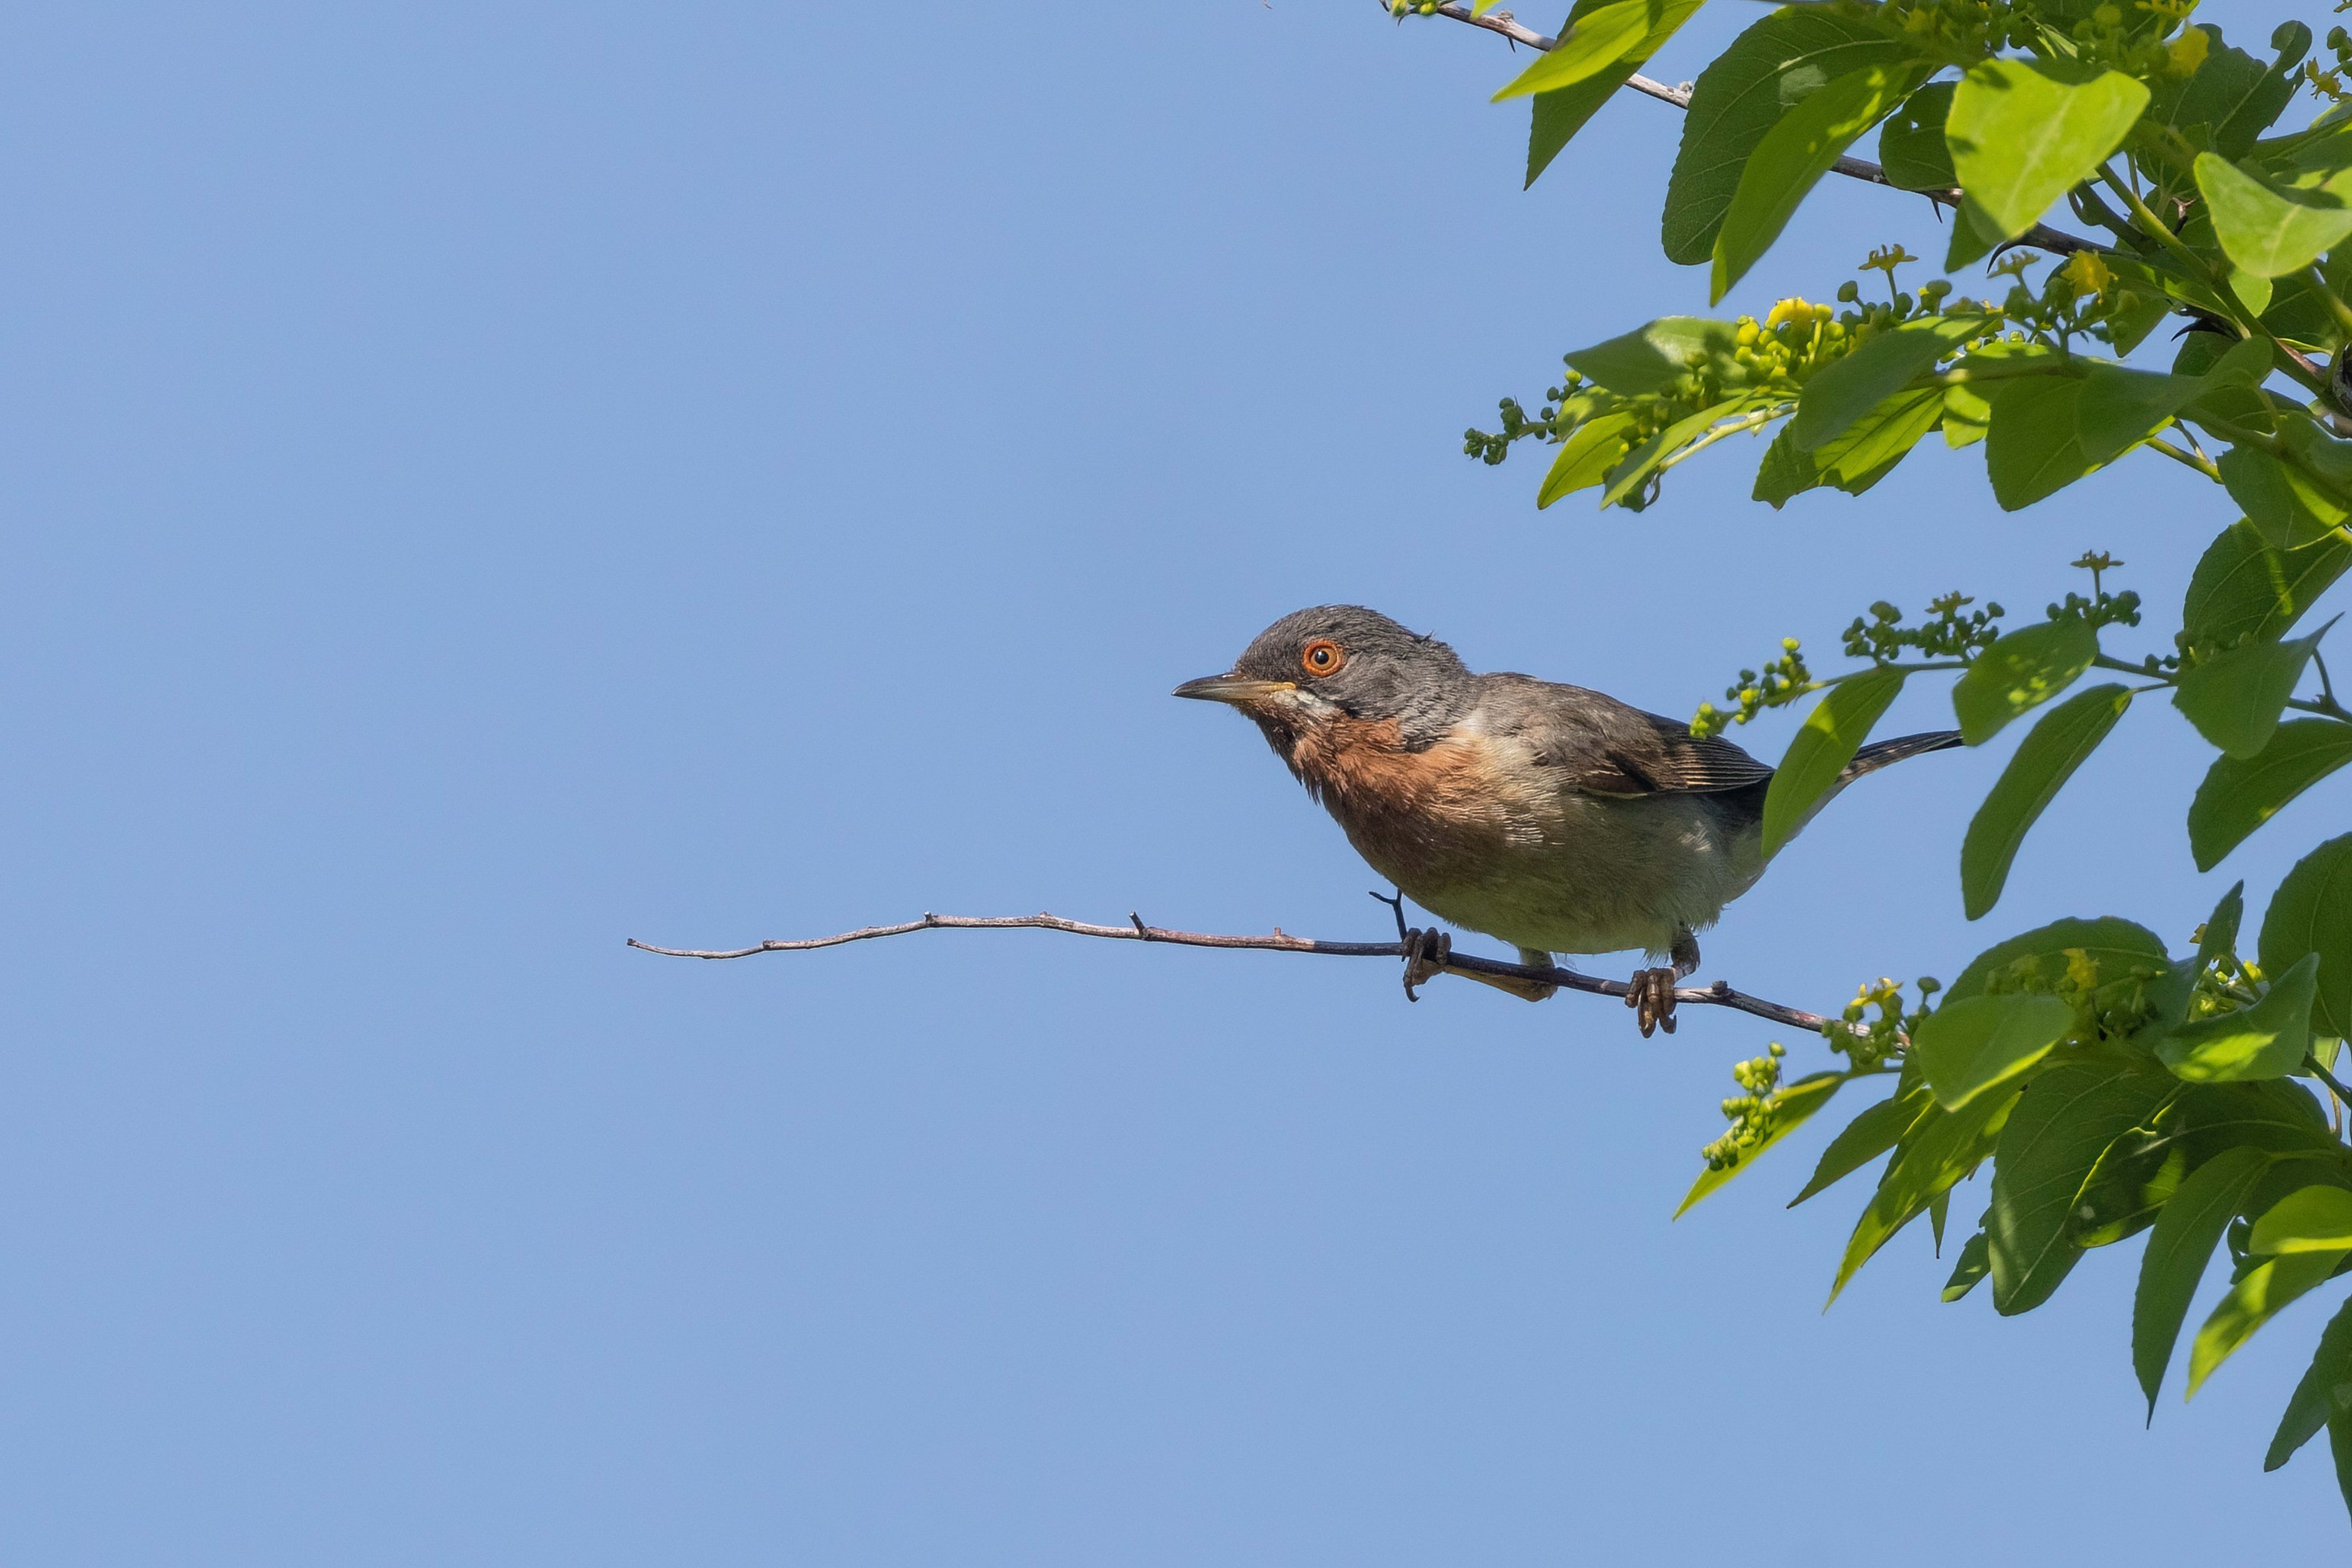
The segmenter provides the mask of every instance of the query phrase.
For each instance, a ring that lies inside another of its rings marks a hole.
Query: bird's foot
[[[1403,986],[1408,1000],[1418,1001],[1415,988],[1444,972],[1451,951],[1450,934],[1435,929],[1410,928],[1403,933],[1403,945],[1406,950]]]
[[[1674,967],[1650,967],[1635,971],[1630,982],[1625,1003],[1637,1011],[1637,1023],[1643,1039],[1661,1027],[1668,1035],[1676,1031],[1675,992],[1678,977]]]

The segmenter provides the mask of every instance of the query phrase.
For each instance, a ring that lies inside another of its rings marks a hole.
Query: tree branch
[[[1466,4],[1441,4],[1433,14],[1501,35],[1514,43],[1546,53],[1556,47],[1559,39],[1536,32],[1517,23],[1507,10],[1475,16]],[[2085,250],[2112,254],[2113,246],[2038,224],[2010,245],[2023,245],[2062,255]],[[1628,78],[1624,86],[1685,110],[1690,106],[1691,89],[1688,83],[1672,88],[1636,73]],[[1832,165],[1833,172],[1895,189],[1879,163],[1849,156],[1840,156]],[[1914,192],[1938,204],[1958,210],[1962,193],[1956,188]]]
[[[1295,936],[1278,929],[1265,936],[1199,933],[1146,925],[1135,914],[1125,925],[1093,925],[1045,914],[995,917],[953,916],[927,913],[919,920],[802,939],[764,941],[755,946],[727,950],[693,950],[657,946],[629,938],[627,946],[661,956],[710,960],[741,958],[772,952],[805,951],[935,929],[1041,929],[1090,937],[1202,947],[1275,951],[1344,956],[1402,959],[1421,946],[1404,942],[1337,942]],[[1624,982],[1602,979],[1554,967],[1534,967],[1448,952],[1433,967],[1458,973],[1543,983],[1589,994],[1625,998],[1632,988]],[[1826,1021],[1823,1016],[1751,997],[1718,981],[1710,986],[1677,988],[1674,995],[1679,1004],[1723,1006],[1798,1029],[1821,1033]]]

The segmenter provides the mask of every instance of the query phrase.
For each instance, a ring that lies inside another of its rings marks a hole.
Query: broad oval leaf
[[[2099,652],[2096,632],[2082,619],[2064,619],[2029,626],[2004,635],[1976,658],[1953,686],[1953,705],[1966,744],[1977,746],[1990,738],[2012,718],[2063,691],[2090,666]]]
[[[1537,503],[1540,510],[1566,495],[1601,484],[1610,470],[1616,466],[1630,450],[1631,434],[1638,421],[1632,413],[1612,413],[1584,421],[1564,442],[1539,489]]]
[[[2260,755],[2275,734],[2285,706],[2327,627],[2306,637],[2280,643],[2254,643],[2231,650],[2197,664],[2180,678],[2173,695],[2174,705],[2210,742],[2232,757],[2246,760]]]
[[[2311,1364],[2293,1393],[2264,1458],[2265,1472],[2282,1467],[2303,1444],[2335,1418],[2352,1414],[2352,1301],[2346,1301],[2324,1330]]]
[[[1961,881],[1967,918],[1979,919],[1997,903],[2015,855],[2028,831],[2076,768],[2105,738],[2131,703],[2131,691],[2119,684],[2105,684],[2073,695],[2041,719],[2022,742],[1969,824],[1961,851]]]
[[[1719,301],[1772,245],[1807,193],[1856,139],[1886,115],[1927,73],[1923,66],[1872,65],[1835,79],[1784,114],[1763,137],[1745,166],[1714,245],[1710,302]]]
[[[2100,1158],[2115,1141],[2153,1119],[2179,1087],[2159,1071],[2120,1070],[2109,1060],[2062,1061],[2032,1080],[2000,1134],[1986,1222],[1996,1312],[2011,1316],[2039,1306],[2055,1291],[2082,1252],[2069,1234],[2069,1218]]]
[[[2352,204],[2330,188],[2298,190],[2275,186],[2215,153],[2204,152],[2196,157],[2193,172],[2217,239],[2237,269],[2258,277],[2270,278],[2303,270],[2352,232]]]
[[[2192,1345],[2187,1392],[2190,1396],[2218,1367],[2281,1310],[2328,1278],[2348,1252],[2343,1249],[2282,1255],[2254,1268],[2237,1282],[2201,1327]]]
[[[2266,975],[2282,976],[2306,956],[2316,960],[2318,969],[2311,1019],[2319,1033],[2341,1039],[2352,1036],[2352,833],[2323,842],[2293,867],[2271,899],[2259,938],[2259,962]]]
[[[1649,36],[1665,10],[1661,0],[1615,0],[1579,16],[1553,48],[1540,55],[1528,68],[1492,96],[1495,102],[1569,88],[1607,69]]]
[[[2024,994],[1978,995],[1949,1003],[1923,1020],[1913,1037],[1912,1049],[1937,1103],[1946,1110],[1958,1110],[1979,1094],[2027,1071],[2063,1038],[2074,1019],[2074,1009],[2054,997]]]
[[[2297,1188],[2275,1203],[2255,1220],[2248,1246],[2251,1252],[2266,1255],[2300,1252],[2352,1250],[2352,1192],[2335,1185],[2314,1185]]]
[[[2148,89],[2138,81],[2113,70],[2074,80],[2057,68],[2013,59],[1995,59],[1969,69],[1957,87],[1947,121],[1947,138],[1966,198],[1963,212],[1986,238],[1998,241],[2015,237],[2032,226],[2067,191],[2084,181],[2116,150],[2149,100]]]
[[[1656,319],[1637,329],[1565,356],[1570,366],[1606,389],[1630,397],[1676,391],[1695,371],[1711,362],[1730,366],[1737,345],[1733,324],[1711,319],[1674,317]]]
[[[2095,984],[2103,985],[2138,975],[2160,976],[2171,967],[2165,944],[2155,933],[2132,922],[2111,916],[2094,919],[2066,918],[2013,936],[1986,950],[1967,965],[1946,991],[1945,1008],[1963,998],[1983,993],[1991,976],[2023,965],[2056,981],[2081,962],[2093,967]]]
[[[2227,648],[2244,639],[2280,637],[2352,563],[2352,542],[2333,530],[2320,542],[2290,552],[2274,547],[2250,523],[2242,519],[2217,537],[2200,558],[2183,603],[2183,632],[2191,645]]]
[[[1882,128],[1879,142],[1880,162],[1890,184],[1912,191],[1945,191],[1955,187],[1958,182],[1944,133],[1956,83],[1935,81],[1913,92]]]
[[[1874,337],[1821,371],[1803,388],[1791,428],[1793,444],[1811,452],[1846,431],[1883,402],[1904,391],[1910,382],[1984,329],[1980,319],[1939,317],[1911,321]]]
[[[2144,1254],[2135,1295],[2132,1332],[2133,1363],[2152,1416],[2164,1375],[2192,1299],[2223,1232],[2269,1166],[2269,1156],[2258,1148],[2237,1146],[2223,1151],[2193,1170],[2158,1217]]]
[[[2266,996],[2249,1008],[2178,1026],[2157,1044],[2157,1055],[2179,1079],[2200,1082],[2250,1081],[2283,1077],[2300,1069],[2307,1053],[2319,956],[2312,952],[2275,977]]]
[[[1612,66],[1568,87],[1536,93],[1533,101],[1525,184],[1530,187],[1563,148],[1637,68],[1667,42],[1702,5],[1704,0],[1669,0],[1646,36]],[[1571,25],[1599,6],[1580,3],[1570,16]]]
[[[2330,719],[2308,718],[2280,724],[2268,745],[2252,758],[2242,759],[2225,755],[2216,759],[2199,789],[2187,816],[2190,844],[2199,871],[2210,870],[2243,840],[2315,783],[2352,761],[2352,727]]]
[[[1761,141],[1783,114],[1828,83],[1871,64],[1897,65],[1908,57],[1907,48],[1863,18],[1843,16],[1827,7],[1790,6],[1773,10],[1742,32],[1696,79],[1665,198],[1661,234],[1665,255],[1674,262],[1687,265],[1707,261],[1745,168]]]
[[[1906,675],[1899,668],[1881,667],[1860,674],[1830,687],[1807,717],[1773,775],[1767,792],[1762,817],[1763,852],[1769,858],[1793,836],[1833,786],[1901,688]]]
[[[2294,552],[2336,537],[2347,514],[2344,506],[2309,476],[2284,463],[2268,452],[2242,444],[2222,454],[2216,464],[2231,500],[2244,511],[2247,521],[2273,548]]]

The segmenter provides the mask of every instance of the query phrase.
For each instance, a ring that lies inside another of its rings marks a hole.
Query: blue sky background
[[[1964,588],[2031,613],[2098,547],[2168,616],[2221,502],[2178,467],[2138,457],[2021,517],[1994,509],[1976,455],[1923,449],[1869,497],[1748,505],[1753,445],[1685,465],[1647,515],[1532,509],[1538,463],[1481,468],[1457,444],[1507,392],[1536,403],[1562,350],[1705,302],[1705,272],[1662,262],[1654,225],[1679,120],[1654,102],[1615,103],[1532,193],[1517,189],[1526,110],[1483,101],[1519,65],[1497,38],[1328,0],[1090,7],[404,5],[25,7],[5,25],[0,421],[12,514],[0,601],[6,876],[0,1192],[0,1526],[25,1563],[1744,1563],[2210,1562],[2257,1530],[2271,1551],[2340,1553],[2347,1527],[2322,1445],[2265,1479],[2260,1453],[2327,1308],[2306,1302],[2146,1432],[2126,1345],[2137,1240],[2090,1259],[2050,1307],[2015,1322],[1935,1299],[1949,1266],[1909,1232],[1822,1314],[1859,1184],[1788,1214],[1828,1122],[1671,1226],[1737,1061],[1775,1031],[1727,1015],[1643,1042],[1619,1008],[1441,983],[1408,1008],[1387,966],[975,933],[708,966],[628,952],[623,937],[722,946],[948,910],[1379,937],[1371,876],[1237,717],[1166,696],[1299,604],[1360,600],[1450,638],[1472,664],[1578,681],[1679,716],[1793,632],[1822,657],[1864,605]],[[1950,973],[1990,940],[2064,913],[2136,915],[2181,942],[2235,877],[2259,900],[2352,801],[2340,776],[2200,879],[2181,821],[2207,748],[2158,705],[2137,711],[2036,831],[1995,914],[1960,918],[1958,836],[2009,746],[1912,762],[1845,797],[1706,941],[1706,977],[1821,1007],[1877,974]],[[1941,244],[1924,203],[1833,182],[1735,303],[1829,289],[1874,243]],[[1689,77],[1754,9],[1712,6],[1654,73]],[[1739,737],[1777,756],[1787,716]],[[1895,722],[1940,722],[1924,688]]]

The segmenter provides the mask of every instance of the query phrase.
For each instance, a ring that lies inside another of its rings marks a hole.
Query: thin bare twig
[[[658,946],[629,938],[629,946],[664,956],[710,960],[740,958],[773,952],[806,951],[933,929],[1042,929],[1090,937],[1202,947],[1276,951],[1344,956],[1402,959],[1414,950],[1404,942],[1339,942],[1295,936],[1278,929],[1265,936],[1213,934],[1150,926],[1132,913],[1128,925],[1095,925],[1045,914],[995,917],[954,916],[927,913],[919,920],[802,939],[764,941],[755,946],[726,950],[694,950]],[[1454,972],[1537,982],[1590,994],[1624,998],[1632,988],[1624,982],[1602,979],[1554,967],[1533,967],[1457,953],[1447,953],[1435,967]],[[1826,1020],[1820,1015],[1751,997],[1718,981],[1708,987],[1680,988],[1674,993],[1679,1004],[1723,1006],[1798,1029],[1821,1032]]]
[[[1538,51],[1550,51],[1560,40],[1523,26],[1504,11],[1474,16],[1468,5],[1451,3],[1439,5],[1434,14],[1495,33]],[[2063,255],[2083,250],[2112,253],[2113,246],[2038,224],[2012,243]],[[1690,84],[1670,87],[1636,73],[1628,78],[1624,86],[1685,110],[1690,106]],[[1895,189],[1881,165],[1864,159],[1841,155],[1832,166],[1833,172]],[[1936,204],[1958,209],[1962,193],[1955,188],[1916,191]]]

